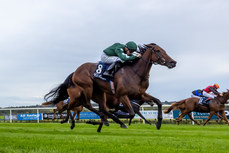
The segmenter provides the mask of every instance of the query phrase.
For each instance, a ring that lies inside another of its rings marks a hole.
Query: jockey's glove
[[[140,53],[139,53],[135,51],[131,54],[133,55],[137,57],[138,57]]]

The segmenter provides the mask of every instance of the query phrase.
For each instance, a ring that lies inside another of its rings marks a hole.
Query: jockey
[[[203,90],[202,94],[203,92],[203,96],[208,97],[212,99],[214,99],[217,95],[221,94],[216,90],[220,87],[219,86],[218,84],[214,84],[213,86],[209,86],[204,89]],[[211,92],[215,94],[213,95],[208,93],[210,93]]]
[[[141,54],[136,52],[137,48],[137,46],[135,42],[131,41],[127,43],[125,44],[127,45],[119,44],[121,43],[116,43],[109,47],[104,50],[102,55],[101,56],[101,61],[104,63],[111,64],[107,70],[105,71],[103,75],[107,77],[113,77],[114,73],[122,66],[120,65],[126,61],[135,60],[133,59],[140,58],[141,56]]]
[[[204,97],[203,94],[203,90],[199,89],[192,91],[191,97],[196,97],[197,98]]]

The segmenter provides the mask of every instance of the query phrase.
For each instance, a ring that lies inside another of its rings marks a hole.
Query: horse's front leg
[[[142,100],[146,101],[150,101],[150,100],[155,102],[158,106],[158,122],[155,124],[158,130],[160,129],[162,120],[163,119],[162,116],[162,104],[160,100],[146,93],[145,92],[142,96]]]
[[[212,111],[211,111],[208,117],[208,119],[203,123],[204,127],[206,124],[212,117],[216,112]]]
[[[224,110],[220,111],[220,113],[221,113],[223,118],[226,122],[228,125],[229,127],[229,122],[227,118]]]
[[[100,97],[99,106],[100,111],[104,113],[105,115],[109,117],[117,123],[120,124],[121,127],[123,128],[127,128],[127,127],[124,123],[120,121],[118,117],[109,112],[109,110],[106,105],[107,100],[106,99],[106,94],[103,92],[102,92],[99,94],[96,95]]]

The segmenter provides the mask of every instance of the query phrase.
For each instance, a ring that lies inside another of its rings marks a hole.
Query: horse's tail
[[[50,101],[42,103],[42,106],[51,105],[53,104],[52,101]]]
[[[67,89],[71,86],[75,86],[74,85],[72,81],[72,79],[73,73],[71,73],[65,80],[64,82],[57,87],[53,89],[48,93],[44,96],[44,98],[46,102],[50,100],[53,103],[51,104],[56,104],[63,100],[67,99],[68,97]]]
[[[183,100],[182,100],[178,102],[173,103],[170,107],[165,110],[164,111],[165,114],[169,113],[172,109],[173,110],[180,109],[178,107],[184,103],[186,99],[185,99]]]

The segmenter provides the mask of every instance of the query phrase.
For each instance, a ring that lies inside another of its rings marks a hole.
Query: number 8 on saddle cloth
[[[103,73],[108,69],[111,64],[107,64],[100,61],[98,64],[96,69],[93,75],[94,75],[94,77],[98,78],[107,82],[112,81],[113,81],[113,78],[109,78],[103,77]]]

